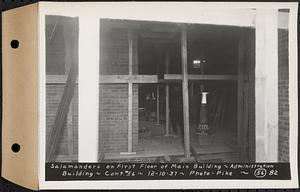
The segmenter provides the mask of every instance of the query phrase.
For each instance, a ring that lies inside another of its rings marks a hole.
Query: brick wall
[[[128,124],[128,84],[99,84],[99,89],[99,152],[127,152]],[[110,75],[114,74],[123,75],[127,75],[129,70],[128,65],[128,32],[126,28],[108,28],[102,27],[100,33],[100,39],[101,43],[100,52],[100,74]],[[138,85],[133,85],[133,149],[136,149],[138,141]],[[133,73],[137,75],[137,62],[133,62]],[[134,48],[135,50],[138,42],[134,42]]]
[[[279,110],[279,129],[278,160],[280,162],[289,162],[289,97],[289,90],[288,92],[289,86],[289,78],[288,55],[288,34],[287,30],[279,30],[279,41],[278,43],[279,55],[278,82],[278,96],[279,102],[278,106]]]
[[[127,150],[128,126],[128,84],[100,84],[99,123],[99,152],[123,152]],[[137,98],[137,86],[134,86],[133,89],[134,96],[133,111],[133,146],[136,147],[138,140],[138,131],[137,127],[138,123],[138,116],[137,111],[138,105]]]
[[[58,142],[58,146],[55,152],[55,156],[58,162],[63,159],[58,158],[58,156],[63,157],[64,160],[73,161],[77,161],[78,149],[78,94],[78,88],[76,88],[72,102],[72,129],[72,139],[73,140],[69,141],[68,134],[67,121],[64,126]],[[47,148],[48,148],[51,131],[52,131],[57,111],[63,92],[65,85],[63,84],[47,84],[46,87],[46,142]],[[70,154],[69,147],[73,147],[73,154]]]

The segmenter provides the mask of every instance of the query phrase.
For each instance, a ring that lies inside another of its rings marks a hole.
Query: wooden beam
[[[256,16],[256,28],[255,32],[256,38],[256,54],[255,77],[255,109],[256,155],[256,162],[278,162],[278,27],[277,29],[278,21],[278,10],[276,9],[268,10],[270,9],[258,9]]]
[[[190,158],[190,137],[189,118],[189,101],[188,92],[189,94],[188,87],[188,76],[187,51],[187,25],[183,24],[181,27],[181,48],[182,68],[182,85],[183,105],[183,110],[184,130],[184,144],[185,158]]]
[[[235,75],[187,75],[187,79],[192,81],[203,80],[236,80],[237,78],[237,76]],[[180,74],[165,74],[164,76],[164,80],[182,80],[182,75]]]
[[[128,82],[135,83],[158,83],[158,79],[157,75],[100,75],[100,79],[99,82],[102,83],[130,83]]]
[[[157,75],[100,75],[99,78],[99,83],[107,84],[112,83],[126,83],[130,82],[135,83],[158,83],[158,79]],[[64,75],[47,75],[46,78],[46,83],[49,84],[65,84],[67,79],[68,78]]]

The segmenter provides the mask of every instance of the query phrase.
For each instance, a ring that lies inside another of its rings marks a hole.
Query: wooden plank
[[[158,79],[157,75],[100,75],[100,77],[99,82],[102,83],[130,83],[128,82],[135,83],[158,83]]]
[[[197,153],[192,145],[191,144],[190,148],[192,155],[197,163],[200,163],[200,160],[197,154]]]
[[[278,23],[278,10],[258,9],[256,16],[256,28],[255,32],[256,38],[256,54],[255,77],[255,102],[256,148],[256,162],[278,162],[278,31],[277,27]]]
[[[233,75],[188,75],[188,80],[219,80],[236,80],[237,78],[237,76]],[[182,75],[180,74],[165,74],[164,76],[164,80],[182,80]]]
[[[190,158],[190,136],[189,117],[189,99],[188,92],[189,94],[188,87],[188,77],[187,48],[187,26],[188,25],[185,24],[181,25],[181,48],[182,68],[182,77],[183,75],[182,84],[183,106],[183,110],[184,130],[184,144],[185,158],[188,159]]]
[[[98,162],[102,162],[105,158],[105,153],[100,153],[99,157],[98,158]]]
[[[133,73],[133,30],[130,26],[128,29],[128,39],[129,51],[128,55],[129,53],[128,57],[129,55],[129,75],[132,75]]]
[[[241,152],[243,147],[245,147],[242,144],[242,137],[241,137],[243,130],[242,122],[243,112],[243,68],[245,60],[245,40],[244,31],[240,30],[240,32],[238,44],[238,67],[237,72],[238,70],[237,83],[237,147],[238,151],[237,151],[241,156],[240,152]]]
[[[68,21],[65,26],[64,34],[65,50],[65,74],[68,74],[70,71],[72,63],[72,56],[73,48],[72,44],[73,40],[74,32],[70,26],[70,24]],[[73,136],[73,132],[72,113],[72,98],[70,105],[67,117],[67,135],[68,141],[67,139],[68,152],[70,156],[72,156],[74,152]],[[62,76],[65,77],[66,77],[66,75]]]
[[[71,101],[67,117],[67,130],[68,146],[68,151],[69,155],[73,155],[74,151],[73,148],[74,150],[73,135],[73,128],[72,111],[72,102],[73,104],[72,99]]]

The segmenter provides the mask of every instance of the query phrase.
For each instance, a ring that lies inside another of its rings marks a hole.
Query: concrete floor
[[[115,162],[113,161],[122,162],[126,161],[131,162],[188,162],[186,161],[196,162],[196,159],[192,155],[191,159],[184,159],[184,151],[183,138],[180,136],[174,136],[172,129],[170,129],[170,136],[165,136],[165,123],[158,124],[154,121],[139,121],[139,144],[135,154],[128,155],[112,153],[110,154],[105,154],[105,158],[104,161]],[[236,146],[235,142],[236,138],[235,134],[225,129],[213,130],[215,131],[208,136],[204,136],[203,140],[197,137],[196,130],[197,125],[190,124],[190,137],[191,145],[196,153],[197,155],[198,161],[205,162],[234,162],[238,161],[234,146]]]

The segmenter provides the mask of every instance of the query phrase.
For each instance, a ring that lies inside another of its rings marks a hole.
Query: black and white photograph
[[[297,120],[294,100],[297,96],[295,79],[297,63],[296,41],[295,4],[284,3],[280,4],[272,3],[259,4],[227,3],[219,4],[181,3],[55,3],[45,2],[40,5],[40,80],[40,109],[44,110],[40,119],[40,138],[42,147],[40,151],[42,166],[46,164],[46,170],[41,170],[41,175],[47,175],[47,171],[65,166],[91,162],[95,166],[108,165],[112,163],[113,168],[124,168],[132,166],[155,166],[159,165],[196,167],[206,165],[230,167],[236,163],[249,168],[239,173],[247,179],[254,173],[255,179],[294,180],[294,169],[297,147]],[[222,168],[214,167],[220,172],[211,172],[206,176],[216,179],[229,178],[236,172],[221,172]],[[196,170],[183,177],[196,179],[206,172],[200,173]],[[76,176],[84,173],[72,172],[68,173],[63,171],[61,176]],[[144,180],[152,180],[141,173],[137,171]],[[268,163],[274,163],[274,170],[269,170]],[[95,173],[86,173],[91,179]],[[167,179],[173,180],[169,174]]]

